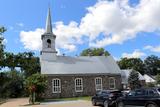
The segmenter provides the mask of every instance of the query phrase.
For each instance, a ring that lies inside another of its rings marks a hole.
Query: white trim
[[[115,84],[116,81],[114,77],[109,77],[109,88],[111,89],[115,89],[116,87],[116,82]],[[112,83],[110,82],[111,78],[114,82]],[[115,87],[110,87],[111,85],[111,84]]]
[[[83,92],[83,79],[81,78],[75,78],[75,92]],[[79,80],[81,81],[80,84],[81,85],[77,85],[76,83],[78,79]],[[77,90],[77,86],[79,88],[81,88],[81,90]]]
[[[52,79],[52,93],[61,93],[61,80],[58,78],[54,78],[56,79]],[[53,82],[54,84],[54,81],[60,81],[56,83],[57,85],[58,86],[54,86]],[[56,90],[54,90],[55,87]]]
[[[102,78],[100,77],[96,77],[95,80],[95,90],[98,91],[102,90]],[[97,84],[97,80],[101,80],[100,81],[101,84]],[[101,86],[100,87],[100,88],[97,87]]]

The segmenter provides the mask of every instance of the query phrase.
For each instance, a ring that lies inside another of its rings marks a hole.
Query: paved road
[[[30,106],[26,106],[29,107],[95,107],[93,106],[92,105],[90,101],[78,100],[76,101],[69,101],[57,102],[43,103],[39,105],[35,105],[33,106],[34,105]],[[20,98],[16,99],[11,99],[9,100],[5,103],[1,105],[0,106],[1,107],[26,107],[25,105],[29,104],[28,103],[28,98]]]

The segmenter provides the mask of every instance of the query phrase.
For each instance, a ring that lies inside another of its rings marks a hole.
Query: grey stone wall
[[[109,77],[114,77],[116,80],[116,89],[120,89],[122,88],[121,81],[121,76],[119,75],[107,75],[103,74],[99,75],[89,75],[85,74],[87,75],[48,75],[48,85],[47,89],[46,89],[44,94],[44,98],[55,98],[70,97],[87,96],[91,96],[95,94],[96,93],[95,86],[95,78],[97,77],[101,77],[102,79],[102,83],[103,83],[102,85],[103,89],[109,89]],[[54,79],[57,78],[61,80],[61,93],[52,93],[52,79]],[[83,80],[83,92],[75,92],[75,79],[77,78],[82,78]]]

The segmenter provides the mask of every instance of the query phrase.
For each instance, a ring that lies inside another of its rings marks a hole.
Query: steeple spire
[[[52,33],[52,27],[51,14],[50,8],[49,6],[48,13],[46,23],[46,31],[44,32],[48,33]]]

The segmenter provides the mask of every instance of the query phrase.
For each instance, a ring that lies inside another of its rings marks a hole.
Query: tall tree
[[[118,64],[121,69],[133,69],[141,73],[142,74],[144,74],[145,71],[143,61],[139,58],[122,58],[119,62],[118,60]]]
[[[141,86],[139,79],[139,75],[137,71],[133,70],[132,70],[130,74],[128,79],[128,83],[131,89],[132,90],[138,88],[142,87]]]
[[[4,56],[4,48],[3,39],[4,41],[3,33],[7,30],[3,27],[0,27],[0,70],[4,65],[3,66],[4,62],[3,64],[4,57],[3,54]]]
[[[158,56],[152,55],[150,56],[148,56],[144,61],[146,73],[150,74],[151,75],[158,75],[156,74],[160,73],[160,58]]]
[[[111,54],[109,52],[104,50],[104,48],[95,48],[91,49],[90,48],[83,50],[80,55],[83,56],[104,56],[102,55],[106,56],[109,56]]]

